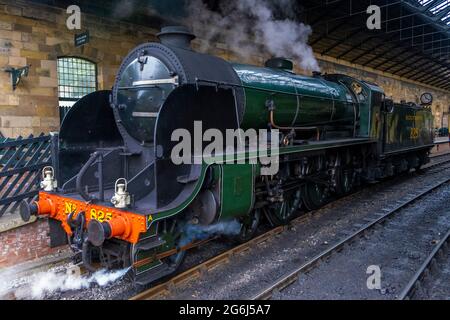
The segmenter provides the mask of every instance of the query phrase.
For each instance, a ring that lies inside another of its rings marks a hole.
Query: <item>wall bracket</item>
[[[9,72],[11,75],[11,81],[13,90],[14,92],[20,82],[22,77],[24,77],[28,76],[29,70],[29,69],[31,65],[29,65],[20,68],[8,67],[4,69],[5,72]]]

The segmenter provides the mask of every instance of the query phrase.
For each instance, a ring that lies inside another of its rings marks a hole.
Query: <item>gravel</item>
[[[399,212],[381,227],[352,243],[349,247],[334,255],[307,274],[300,276],[298,281],[278,294],[274,299],[396,299],[399,294],[432,250],[434,246],[447,231],[450,226],[450,217],[447,213],[447,204],[441,200],[450,197],[450,185],[447,184]],[[372,265],[379,266],[381,271],[381,287],[377,289],[368,289],[366,284],[367,279],[372,272],[367,273],[367,268]],[[445,299],[450,297],[450,292],[447,291]]]
[[[246,252],[233,257],[230,263],[217,267],[204,275],[194,283],[176,289],[168,299],[230,299],[249,298],[276,278],[309,258],[326,249],[328,245],[341,238],[353,229],[365,223],[364,218],[370,217],[371,213],[391,205],[406,195],[410,190],[423,185],[442,173],[450,170],[442,165],[437,171],[429,171],[425,174],[419,174],[413,173],[370,186],[354,194],[334,202],[315,212],[313,216],[303,221],[299,224],[291,224],[290,229],[265,242],[261,243]],[[114,299],[126,299],[138,293],[142,288],[136,288],[126,277],[103,287],[93,283],[89,288],[82,290],[58,291],[45,295],[44,299],[84,299],[91,300]],[[230,248],[235,244],[222,238],[210,242],[204,246],[190,250],[179,272],[183,271],[212,257]],[[18,291],[18,297],[10,294],[7,298],[21,298],[20,291],[26,292],[32,283],[32,275],[15,279],[13,289]],[[71,268],[70,263],[55,270],[49,269],[48,272],[64,272],[65,268]],[[267,226],[262,226],[260,232],[267,230]],[[412,252],[412,256],[421,254],[418,252]]]
[[[326,249],[330,243],[334,243],[367,222],[365,219],[374,219],[373,214],[384,208],[391,207],[413,190],[417,190],[426,184],[435,181],[437,176],[449,173],[449,169],[440,168],[441,170],[423,175],[417,174],[411,174],[364,189],[357,193],[334,202],[317,211],[311,218],[297,225],[293,225],[291,229],[253,248],[248,252],[236,256],[231,263],[218,267],[195,281],[179,288],[175,288],[167,299],[248,299],[270,284],[277,278]],[[338,277],[349,278],[348,273],[344,272]],[[364,270],[363,277],[365,286],[367,276]],[[411,252],[416,255],[420,252]],[[388,242],[385,247],[390,247]],[[314,281],[320,281],[316,277]]]

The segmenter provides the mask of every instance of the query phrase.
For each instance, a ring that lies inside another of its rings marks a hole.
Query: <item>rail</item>
[[[255,295],[251,300],[263,300],[270,299],[273,293],[284,289],[294,282],[303,274],[310,270],[332,254],[338,251],[362,235],[370,229],[378,225],[387,219],[397,213],[402,209],[436,189],[450,181],[450,178],[446,178],[421,192],[410,199],[408,199],[399,204],[394,208],[389,210],[384,214],[375,220],[368,223],[344,239],[333,245],[331,247],[317,255],[313,258],[292,271],[286,274]]]
[[[398,300],[402,300],[411,299],[414,295],[416,291],[420,286],[420,282],[425,276],[432,265],[434,261],[440,252],[446,249],[450,240],[450,229],[446,234],[436,246],[430,254],[425,261],[420,267],[398,297]]]
[[[228,263],[231,257],[239,253],[249,250],[254,246],[262,242],[267,241],[277,235],[285,231],[290,226],[280,226],[270,230],[252,239],[245,243],[232,248],[197,265],[179,274],[174,276],[166,281],[151,288],[131,298],[130,300],[148,300],[164,296],[165,295],[170,294],[171,290],[184,283],[199,278],[204,273],[220,265]],[[301,223],[313,215],[314,211],[305,214],[293,220],[291,224],[296,224]],[[442,161],[426,165],[423,169],[427,170],[450,162],[450,158]],[[327,255],[324,251],[321,255],[325,256]],[[426,193],[431,192],[432,191],[428,189]],[[393,210],[397,210],[401,209],[398,207]],[[439,186],[434,186],[433,190],[438,187]],[[316,257],[317,260],[322,258]],[[404,204],[401,206],[405,206],[408,204]],[[415,200],[410,200],[409,203]]]

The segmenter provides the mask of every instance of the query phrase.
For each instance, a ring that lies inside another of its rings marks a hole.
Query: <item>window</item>
[[[417,0],[420,5],[424,7],[426,7],[426,11],[430,13],[435,17],[440,17],[440,20],[446,24],[446,25],[450,26],[450,0]]]
[[[78,100],[84,96],[97,90],[97,73],[96,64],[88,60],[75,57],[60,57],[57,64],[58,78],[59,106],[62,107],[70,107]]]

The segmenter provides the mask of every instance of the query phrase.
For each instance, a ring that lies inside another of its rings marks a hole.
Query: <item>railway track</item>
[[[449,156],[450,154],[450,152],[446,152],[446,153],[433,154],[428,157],[431,159],[436,159],[441,158],[447,156]]]
[[[290,225],[277,227],[245,243],[230,249],[171,278],[167,281],[157,285],[134,296],[129,300],[148,300],[168,296],[173,289],[182,284],[200,277],[204,273],[209,271],[220,265],[228,263],[232,257],[240,253],[248,250],[260,243],[266,241],[283,232],[292,225],[298,224],[310,218],[316,211],[311,211],[291,221]],[[415,198],[406,201],[378,219],[368,224],[365,229],[369,229],[373,225],[378,224],[408,204],[429,193],[443,184],[450,181],[450,179],[447,179],[421,193]],[[320,260],[341,247],[352,238],[353,239],[358,235],[356,233],[345,239],[331,248],[315,257],[310,262],[314,260]],[[423,170],[427,170],[449,163],[450,159],[446,159],[435,163],[430,163],[423,167]],[[450,153],[433,157],[440,158],[446,155],[450,155]],[[359,230],[358,234],[364,233],[364,230]],[[306,267],[306,263],[305,265],[301,267]]]
[[[167,281],[149,289],[131,298],[133,300],[152,299],[169,294],[172,289],[188,281],[198,278],[204,273],[209,271],[220,265],[226,264],[235,256],[250,249],[254,246],[266,241],[283,232],[288,228],[293,225],[300,223],[309,218],[313,215],[315,211],[311,211],[293,220],[289,226],[282,226],[274,228],[245,243],[232,248],[185,271],[171,278]],[[450,153],[446,153],[433,156],[430,156],[433,162],[428,164],[422,168],[428,172],[431,169],[445,164],[450,162],[450,158],[448,159],[436,162],[432,159],[439,159],[450,155]],[[52,259],[51,265],[69,262],[69,258],[65,257],[60,259]],[[81,274],[85,274],[87,272],[81,264]]]
[[[433,266],[440,257],[439,256],[443,256],[449,248],[450,236],[450,229],[440,241],[417,271],[401,293],[398,298],[400,300],[408,300],[414,298],[417,292],[421,290],[422,284],[421,284],[425,279],[428,276],[432,273]]]
[[[297,281],[300,276],[319,264],[326,258],[339,251],[370,230],[394,215],[402,209],[421,198],[443,185],[449,182],[450,178],[445,178],[438,182],[411,196],[395,206],[394,208],[385,210],[383,214],[373,221],[369,222],[358,230],[314,257],[305,263],[302,264],[297,268],[287,274],[286,274],[264,289],[251,298],[253,300],[265,300],[270,299],[273,294],[283,290],[296,281]],[[412,286],[417,283],[414,279],[410,282],[414,282]]]
[[[196,279],[203,273],[211,270],[218,266],[229,262],[232,258],[234,256],[240,253],[244,252],[261,243],[268,240],[274,236],[283,232],[288,226],[279,226],[268,231],[256,237],[245,243],[232,248],[220,254],[173,277],[166,282],[163,283],[149,289],[129,299],[132,300],[148,300],[160,297],[170,293],[173,288],[186,282]],[[307,215],[294,219],[292,223],[299,223],[308,218]]]

